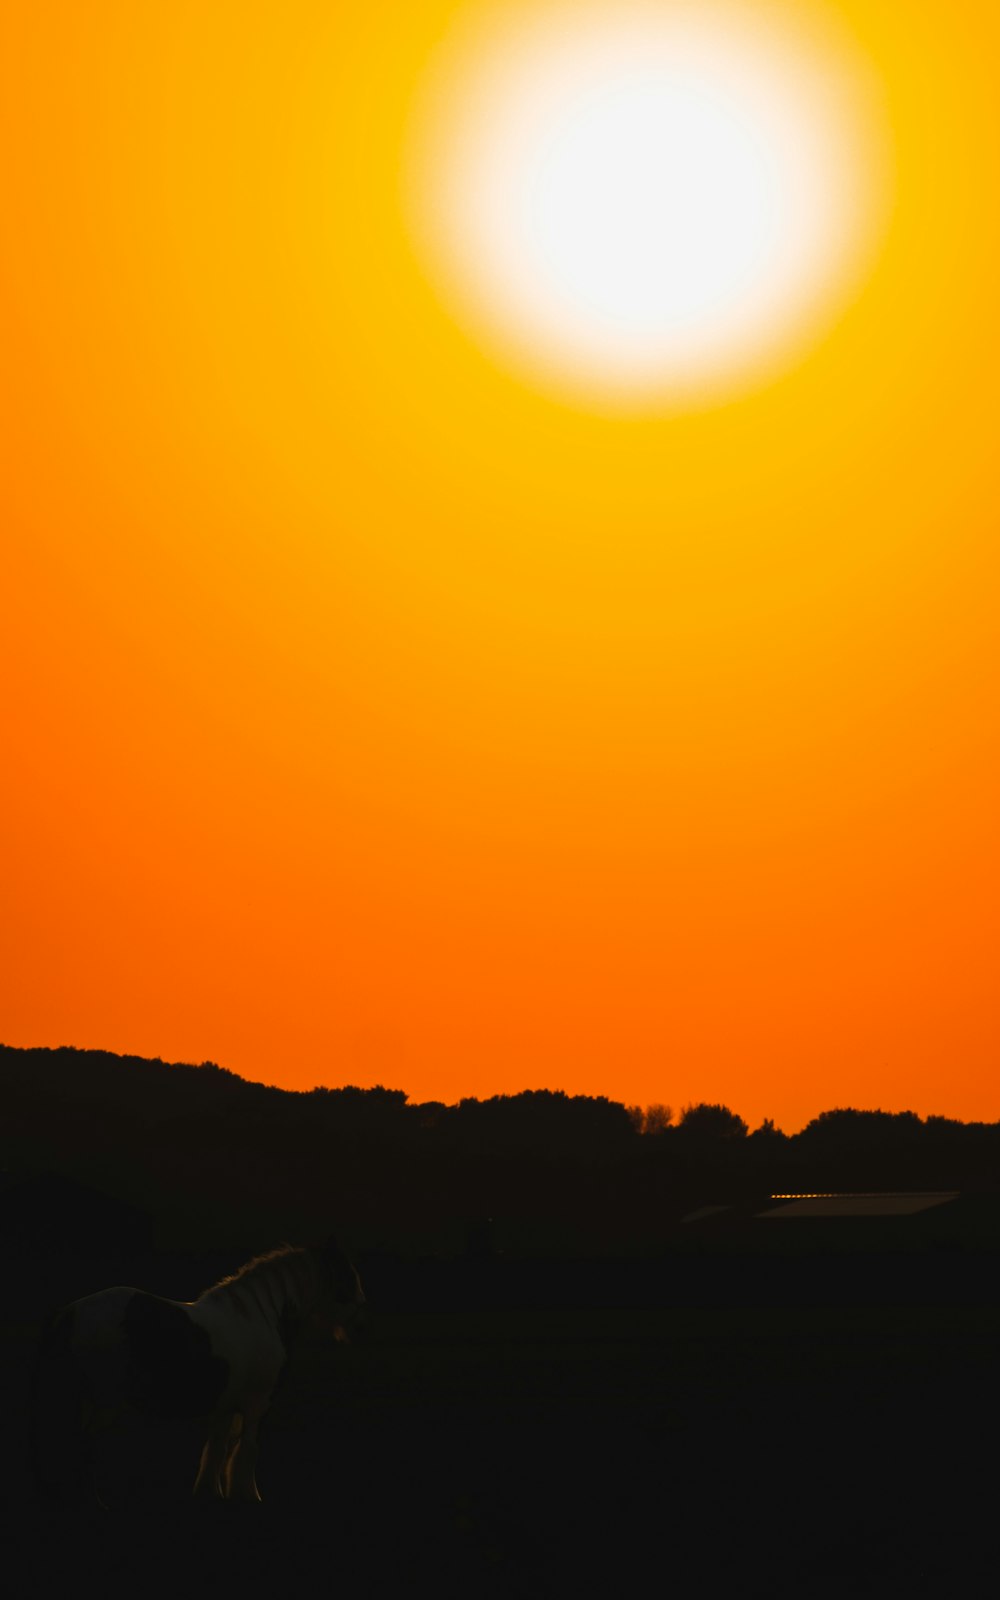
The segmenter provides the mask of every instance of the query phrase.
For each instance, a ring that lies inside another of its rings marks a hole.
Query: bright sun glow
[[[635,3],[614,4],[562,4],[470,12],[442,47],[415,117],[408,204],[422,256],[461,322],[506,361],[553,389],[624,406],[684,400],[739,388],[786,362],[828,324],[857,284],[877,239],[882,189],[875,97],[865,68],[841,41],[802,26],[803,5],[794,27],[774,5]]]

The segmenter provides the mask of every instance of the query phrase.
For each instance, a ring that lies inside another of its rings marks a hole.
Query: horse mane
[[[218,1294],[230,1294],[239,1306],[244,1306],[244,1297],[241,1291],[246,1291],[254,1298],[258,1298],[256,1292],[262,1284],[278,1281],[287,1296],[290,1290],[297,1295],[316,1286],[318,1276],[311,1251],[302,1246],[294,1246],[284,1243],[276,1248],[253,1257],[233,1273],[224,1277],[204,1291],[200,1298]]]
[[[263,1252],[253,1257],[234,1272],[222,1278],[212,1285],[209,1291],[224,1288],[266,1271],[270,1271],[277,1263],[286,1261],[291,1257],[300,1257],[307,1253],[305,1247],[283,1243],[269,1251]]]

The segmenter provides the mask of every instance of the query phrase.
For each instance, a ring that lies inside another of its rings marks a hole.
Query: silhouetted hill
[[[850,1110],[829,1111],[792,1138],[767,1123],[753,1132],[726,1106],[631,1109],[610,1100],[544,1092],[411,1106],[402,1090],[346,1088],[295,1093],[248,1083],[210,1064],[195,1067],[75,1050],[0,1050],[0,1313],[9,1521],[39,1594],[79,1584],[84,1570],[133,1576],[153,1559],[177,1588],[195,1572],[224,1573],[248,1593],[303,1588],[330,1573],[332,1527],[352,1530],[335,1553],[338,1576],[380,1593],[440,1590],[486,1597],[560,1592],[600,1577],[611,1591],[637,1588],[656,1569],[683,1594],[736,1590],[772,1600],[808,1595],[988,1592],[995,1565],[991,1475],[980,1467],[981,1439],[995,1432],[998,1403],[995,1287],[1000,1256],[1000,1127]],[[53,1307],[118,1281],[184,1300],[283,1235],[305,1242],[335,1226],[356,1251],[378,1336],[365,1346],[302,1340],[261,1430],[262,1512],[221,1516],[189,1508],[203,1430],[182,1420],[158,1423],[154,1438],[115,1429],[101,1458],[100,1481],[114,1514],[60,1520],[34,1502],[24,1465],[35,1341]],[[813,1223],[764,1216],[775,1193],[837,1189],[961,1189],[918,1214],[822,1215]]]
[[[675,1124],[664,1106],[643,1112],[608,1099],[544,1090],[443,1104],[410,1104],[402,1089],[352,1087],[296,1092],[250,1083],[208,1061],[197,1066],[67,1048],[23,1050],[0,1045],[0,1164],[8,1187],[30,1176],[70,1181],[151,1219],[160,1245],[206,1248],[321,1232],[333,1221],[367,1246],[444,1253],[481,1252],[485,1218],[495,1218],[509,1249],[641,1253],[660,1248],[694,1206],[747,1205],[772,1193],[809,1190],[923,1189],[1000,1190],[1000,1124],[963,1124],[942,1118],[845,1109],[826,1111],[793,1137],[766,1123],[751,1134],[741,1118],[724,1106],[689,1106]]]

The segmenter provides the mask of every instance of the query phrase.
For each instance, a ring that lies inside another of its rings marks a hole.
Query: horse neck
[[[313,1308],[319,1296],[318,1276],[306,1251],[293,1251],[264,1262],[211,1289],[203,1299],[211,1298],[216,1305],[234,1309],[238,1313],[253,1315],[255,1311],[280,1332],[286,1342]]]

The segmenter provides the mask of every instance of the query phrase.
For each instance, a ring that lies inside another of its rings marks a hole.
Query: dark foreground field
[[[111,1511],[59,1515],[37,1505],[22,1467],[27,1385],[33,1338],[45,1304],[123,1279],[179,1297],[192,1296],[234,1262],[171,1257],[126,1260],[48,1260],[17,1271],[9,1260],[4,1307],[6,1572],[18,1574],[9,1594],[50,1595],[100,1587],[110,1592],[562,1596],[580,1591],[774,1597],[995,1594],[1000,1552],[997,1491],[1000,1305],[989,1256],[927,1262],[874,1260],[853,1276],[848,1263],[798,1262],[749,1281],[738,1260],[680,1264],[458,1262],[425,1267],[372,1260],[367,1275],[378,1335],[364,1348],[301,1347],[261,1435],[261,1507],[194,1509],[189,1496],[200,1443],[196,1427],[168,1425],[107,1441],[100,1464]]]

